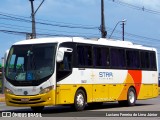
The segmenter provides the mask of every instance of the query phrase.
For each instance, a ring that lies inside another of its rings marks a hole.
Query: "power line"
[[[83,37],[87,38],[89,36],[87,35],[80,35],[76,34],[78,35],[75,35],[71,34],[73,35],[67,34],[60,34],[46,33],[37,33],[37,35],[41,36],[45,36],[49,37],[54,36],[60,36],[71,37],[75,37],[80,36],[78,37]],[[30,34],[30,32],[24,31],[18,31],[8,30],[4,30],[0,29],[0,33],[1,32],[9,34],[18,35],[23,35]],[[94,37],[96,36],[91,36]]]
[[[46,25],[48,25],[60,27],[70,28],[85,29],[96,29],[100,28],[95,26],[89,25],[76,24],[61,22],[53,21],[46,20],[40,19],[38,19],[36,20],[40,22],[37,22],[35,23]],[[18,21],[30,23],[33,21],[29,20],[29,18],[28,17],[20,16],[15,15],[11,14],[4,13],[0,12],[0,16],[4,16],[2,17],[0,17],[0,19],[4,19],[9,20]],[[54,22],[57,24],[52,24],[54,23],[53,22]],[[45,22],[41,22],[42,21],[46,21]],[[62,23],[64,24],[66,25],[61,25],[63,24]],[[58,24],[59,23],[61,23],[62,24]],[[47,22],[46,22],[47,21],[48,21],[48,24]],[[52,22],[52,23],[50,23],[49,22]]]
[[[160,42],[160,39],[153,38],[139,35],[131,33],[125,32],[124,31],[125,35],[126,36],[130,36],[131,37],[143,39],[156,41],[159,42]],[[118,30],[115,30],[115,33],[122,34],[122,31]],[[108,28],[108,31],[111,31],[112,29],[113,28]],[[112,36],[112,38],[113,38],[113,37]]]
[[[83,35],[81,34],[85,35],[83,34],[87,35],[91,35],[96,36],[94,35],[98,36],[99,34],[90,33],[86,33],[82,32],[84,33],[80,32],[75,32],[63,31],[65,30],[62,31],[53,29],[52,27],[52,29],[48,29],[37,27],[38,32],[39,31],[43,31],[54,32],[67,33],[68,35],[68,33],[72,34],[70,33],[74,34],[78,34]],[[31,27],[17,25],[2,23],[0,21],[0,27],[7,28],[11,28],[15,30],[15,29],[20,30],[26,30],[27,28],[30,29]]]
[[[65,34],[51,33],[41,33],[37,32],[38,37],[39,36],[46,37],[79,37],[92,38],[96,38],[97,36],[80,35],[78,33],[77,35],[75,34],[76,35],[70,34]],[[160,51],[159,48],[159,44],[154,44],[156,45],[150,44],[153,43],[153,41],[152,42],[150,41],[146,41],[142,39],[137,39],[139,40],[132,38],[134,37],[130,38],[126,37],[127,40],[128,38],[128,40],[133,42],[135,44],[140,44],[145,46],[157,48],[158,51]],[[29,32],[25,31],[18,31],[8,30],[4,30],[0,29],[0,33],[1,32],[8,34],[26,36],[26,34],[30,34]],[[121,37],[117,36],[113,36],[114,39],[121,39]],[[156,39],[152,39],[154,40]]]
[[[126,37],[127,40],[132,41],[133,44],[139,44],[143,45],[147,47],[153,47],[158,48],[158,46],[152,44],[152,46],[150,43],[146,44],[148,43],[144,40],[139,40],[128,37]],[[121,37],[117,36],[113,36],[114,39],[121,39]],[[159,49],[156,50],[160,51]],[[145,42],[144,43],[144,41],[145,41]],[[148,40],[148,42],[149,42],[149,41]]]
[[[31,19],[30,21],[28,17],[13,15],[14,14],[9,14],[5,13],[5,14],[1,12],[0,11],[0,16],[3,16],[1,17],[0,18],[0,19],[4,19],[13,21],[17,21],[31,23]],[[81,25],[74,25],[76,26],[68,25],[56,24],[44,22],[37,22],[37,24],[45,25],[49,26],[60,27],[71,28],[75,28],[80,29],[78,28],[83,29],[89,29],[87,30],[91,29],[96,30],[98,31],[98,27],[94,27],[94,26],[89,27],[87,26],[88,27]],[[146,37],[142,36],[129,33],[126,33],[125,31],[125,35],[128,36],[136,38],[151,40],[159,41],[158,39]],[[51,30],[38,28],[39,30],[42,29],[40,30],[45,30],[57,32],[73,33],[75,34],[76,32],[61,31]],[[79,34],[89,34],[87,33],[76,33]],[[113,28],[108,28],[108,27],[106,28],[110,30],[109,31]],[[29,27],[23,26],[25,27],[23,28],[31,28]],[[115,32],[121,33],[121,31],[117,31]],[[97,36],[99,35],[97,34],[93,34]],[[20,27],[18,24],[17,27]],[[93,33],[88,33],[91,34]],[[16,26],[15,24],[14,26]],[[23,27],[22,25],[21,27]]]
[[[37,19],[36,20],[41,21],[45,22],[43,21],[51,23],[56,23],[68,25],[82,26],[92,27],[96,27],[94,25],[90,25],[80,24],[65,22],[56,21],[44,19],[35,18]],[[2,12],[0,12],[0,14],[5,15],[16,17],[21,18],[25,19],[23,18],[30,20],[30,17],[22,16],[8,13]]]
[[[138,35],[125,32],[126,37],[127,36],[130,36],[136,38],[144,39],[158,41],[159,43],[160,40],[159,39],[151,38],[143,36]],[[38,30],[44,30],[49,31],[60,32],[71,33],[76,34],[74,33],[81,34],[89,34],[92,35],[90,34],[94,35],[91,33],[82,33],[74,32],[62,31],[54,30],[50,30],[46,29],[38,28]],[[4,25],[8,25],[11,26],[20,27],[24,29],[25,28],[26,29],[27,28],[31,28],[29,27],[16,25],[6,24],[6,23],[2,23],[2,26],[4,24]],[[120,35],[121,33],[121,31],[116,30],[115,32],[119,33]],[[113,28],[108,28],[108,31],[111,31],[112,29]],[[99,35],[97,34],[93,34],[97,36]],[[7,26],[6,27],[8,28],[12,28]],[[17,29],[21,30],[19,28]],[[49,23],[48,25],[50,25]],[[3,26],[4,28],[5,26]]]
[[[142,38],[140,39],[134,39],[136,41],[145,43],[144,42],[150,43],[148,44],[153,43],[153,41],[159,42],[160,40],[158,39],[151,38],[137,35],[129,33],[126,33],[126,39],[131,40],[133,40],[133,37],[134,38]],[[75,33],[71,35],[70,34],[66,35],[68,34],[57,33],[53,33],[55,34],[51,33],[44,32],[42,33],[38,33],[38,35],[43,36],[70,36],[68,37],[72,36],[76,36],[87,37],[89,36],[84,34],[86,33],[82,34],[78,33],[76,35]],[[12,34],[16,34],[17,35],[18,34],[25,35],[29,33],[28,31],[23,32],[21,31],[6,30],[0,30],[0,32]],[[98,34],[91,34],[91,37],[97,37]],[[115,36],[111,37],[114,38],[115,38]],[[150,40],[151,41],[146,41],[146,40]],[[119,33],[120,34],[118,30],[117,33]],[[121,37],[116,37],[119,38]],[[129,38],[127,38],[128,36]],[[130,38],[131,36],[132,38]]]
[[[35,22],[38,24],[50,26],[59,27],[68,28],[81,29],[89,29],[87,30],[91,29],[95,29],[98,30],[98,27],[91,27],[81,26],[77,26],[65,25],[57,24],[42,22]],[[18,18],[10,16],[6,16],[4,17],[0,17],[0,19],[4,19],[8,20],[19,21],[24,22],[31,23],[32,21],[21,18]]]
[[[153,14],[160,15],[160,11],[148,9],[143,6],[139,6],[135,5],[125,2],[123,2],[119,0],[109,0],[107,1],[111,1],[115,3],[119,4],[123,6],[125,6],[138,10],[146,12]]]

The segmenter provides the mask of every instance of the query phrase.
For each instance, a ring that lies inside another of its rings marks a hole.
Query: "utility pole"
[[[43,3],[45,1],[43,0],[36,10],[37,11],[34,11],[34,7],[33,2],[35,0],[29,0],[31,3],[31,10],[32,24],[32,30],[31,39],[37,38],[36,37],[36,30],[35,19],[35,15],[38,10]]]
[[[35,19],[34,8],[33,1],[35,0],[29,0],[31,3],[31,10],[32,24],[32,30],[31,39],[32,39],[36,38],[36,34],[35,23]]]
[[[124,29],[125,21],[123,21],[122,24],[122,39],[124,42]]]
[[[4,57],[0,58],[2,59],[2,91],[1,91],[3,95],[4,93],[4,73],[5,75],[4,70],[4,63],[5,65],[4,61]]]
[[[104,0],[101,0],[101,29],[100,27],[101,32],[101,36],[102,38],[106,38],[107,34],[107,31],[105,29],[105,24],[104,11]]]

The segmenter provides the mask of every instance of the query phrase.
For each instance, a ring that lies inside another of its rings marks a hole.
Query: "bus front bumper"
[[[55,90],[51,90],[50,92],[44,94],[40,94],[32,96],[19,96],[11,94],[7,94],[6,92],[5,97],[6,105],[10,106],[21,107],[26,107],[41,106],[46,106],[55,105]]]

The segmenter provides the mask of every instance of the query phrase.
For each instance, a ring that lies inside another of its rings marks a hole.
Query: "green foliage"
[[[0,74],[0,89],[2,86],[2,74]]]
[[[2,79],[0,79],[0,89],[2,86]]]

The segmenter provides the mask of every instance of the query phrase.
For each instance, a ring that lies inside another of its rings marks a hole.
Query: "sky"
[[[36,21],[36,26],[37,38],[45,37],[62,36],[77,36],[91,38],[100,38],[101,36],[100,30],[99,30],[101,22],[101,15],[100,11],[101,7],[101,0],[45,0],[41,7],[40,7],[35,15]],[[105,24],[107,32],[107,37],[110,36],[113,29],[116,25],[119,22],[111,38],[116,39],[122,40],[122,30],[121,21],[126,18],[125,27],[125,40],[130,41],[137,44],[140,44],[157,48],[159,55],[160,53],[160,26],[160,0],[104,0],[105,8]],[[26,33],[31,33],[31,6],[29,0],[1,0],[0,9],[0,58],[4,56],[5,51],[10,48],[12,44],[18,41],[26,39]],[[35,11],[42,1],[43,0],[34,0],[34,5]]]

